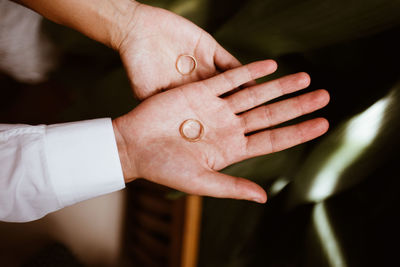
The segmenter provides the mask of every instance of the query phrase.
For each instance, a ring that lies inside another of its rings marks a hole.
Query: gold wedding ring
[[[192,73],[197,67],[197,61],[194,56],[187,54],[183,54],[178,57],[176,61],[176,68],[178,72],[182,75],[188,75]]]
[[[204,128],[202,124],[199,120],[193,119],[188,119],[184,121],[183,121],[180,126],[179,131],[182,137],[186,140],[190,142],[195,142],[199,141],[202,137],[204,133]]]

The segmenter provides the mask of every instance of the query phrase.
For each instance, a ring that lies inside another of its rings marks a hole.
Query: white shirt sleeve
[[[98,119],[92,120],[62,124],[33,126],[25,125],[10,125],[0,124],[0,221],[23,222],[38,219],[51,212],[87,199],[119,190],[125,186],[113,129],[111,119]]]

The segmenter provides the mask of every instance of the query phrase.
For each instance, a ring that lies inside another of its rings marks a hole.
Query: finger
[[[213,197],[224,198],[243,199],[253,201],[260,203],[265,203],[267,199],[266,193],[260,186],[253,182],[246,179],[231,176],[221,173],[213,171],[207,171],[198,178],[198,182],[196,186],[191,185],[190,190],[186,191],[191,194],[204,195]]]
[[[277,125],[284,122],[312,112],[321,108],[327,105],[329,101],[329,93],[325,90],[319,90],[298,96],[292,98],[268,105],[262,106],[239,115],[243,120],[245,127],[245,133],[247,133]]]
[[[310,82],[310,76],[306,73],[302,72],[283,77],[275,80],[251,87],[242,90],[225,98],[228,102],[231,108],[235,113],[239,113],[255,107],[280,96],[294,92],[305,88],[309,86]]]
[[[214,58],[214,62],[216,66],[218,71],[222,72],[235,68],[242,66],[242,65],[239,60],[238,60],[225,49],[222,46],[218,45],[215,52]],[[245,87],[256,85],[256,80],[252,80],[242,85]]]
[[[221,46],[217,45],[214,56],[214,63],[219,71],[223,72],[234,68],[240,67],[242,64],[237,59]]]
[[[243,84],[241,88],[245,88],[257,85],[257,82],[254,80],[252,80],[248,82],[244,84]]]
[[[328,130],[329,124],[327,120],[323,118],[312,119],[298,124],[272,130],[268,130],[249,136],[247,142],[247,153],[246,158],[249,158],[267,154],[283,150],[308,141],[313,139],[323,134]]]
[[[265,60],[263,61],[259,61],[233,69],[227,71],[211,78],[203,81],[204,85],[214,91],[217,96],[221,95],[250,81],[267,75],[272,73],[276,70],[277,66],[276,62],[272,60]]]

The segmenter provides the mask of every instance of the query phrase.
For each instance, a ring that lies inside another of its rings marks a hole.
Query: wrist
[[[18,0],[17,2],[39,13],[48,19],[55,22],[72,28],[82,33],[91,38],[117,50],[121,43],[134,20],[135,9],[140,4],[133,0],[87,0],[83,1],[79,0],[54,0],[50,1],[46,0]]]
[[[139,178],[138,173],[137,175],[136,165],[133,158],[131,156],[129,152],[129,145],[122,133],[120,119],[116,119],[112,121],[112,124],[116,141],[118,152],[125,183],[127,183]]]
[[[136,1],[130,0],[116,0],[109,2],[112,7],[112,11],[103,17],[103,21],[104,21],[106,25],[109,25],[108,30],[108,43],[105,44],[117,51],[120,51],[122,45],[127,36],[132,30],[136,22],[138,6],[141,4]]]

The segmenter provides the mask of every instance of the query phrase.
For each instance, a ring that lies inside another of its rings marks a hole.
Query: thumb
[[[209,170],[205,172],[198,178],[199,184],[191,190],[195,194],[204,195],[213,197],[224,198],[241,199],[258,202],[259,203],[265,203],[267,199],[266,193],[260,186],[253,182],[247,179],[230,176],[225,174]]]
[[[239,60],[229,53],[228,51],[218,44],[214,55],[214,63],[218,70],[222,72],[235,68],[239,67],[242,65]],[[245,84],[241,87],[249,87],[257,84],[256,83],[255,81],[250,81]]]
[[[214,63],[219,71],[224,72],[224,71],[238,67],[242,65],[239,61],[226,50],[221,46],[218,43],[217,45],[214,56]]]

